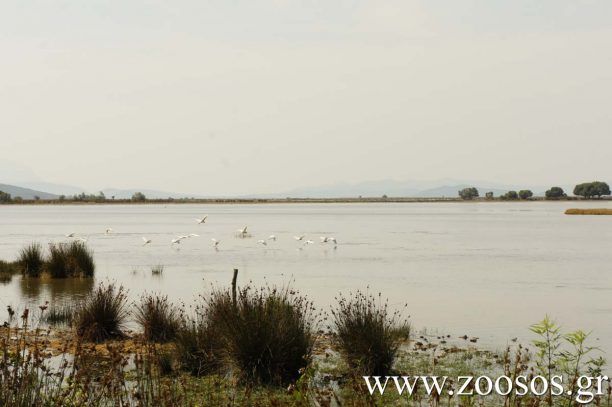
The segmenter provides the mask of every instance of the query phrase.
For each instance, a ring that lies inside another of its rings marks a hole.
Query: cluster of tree
[[[107,200],[104,194],[101,190],[97,195],[95,194],[88,194],[82,193],[77,195],[73,195],[69,200],[81,202],[101,202]],[[58,200],[63,201],[67,199],[64,195],[60,195]]]
[[[132,195],[131,200],[134,202],[142,202],[146,201],[146,197],[143,193],[139,192],[137,192]]]
[[[466,200],[471,200],[475,198],[479,197],[479,193],[477,189],[474,187],[468,187],[458,191],[459,196],[463,199]]]
[[[573,193],[577,196],[581,196],[587,199],[595,197],[600,198],[605,195],[610,195],[611,193],[610,188],[607,183],[598,181],[582,183],[575,186]]]
[[[519,200],[517,199],[525,200],[529,199],[533,196],[533,192],[530,190],[521,190],[517,192],[517,191],[512,190],[500,196],[500,199],[505,200]]]
[[[561,187],[555,186],[545,192],[545,197],[548,199],[558,199],[562,198],[567,197],[567,195]]]
[[[0,203],[8,203],[12,201],[12,199],[11,194],[0,191]]]

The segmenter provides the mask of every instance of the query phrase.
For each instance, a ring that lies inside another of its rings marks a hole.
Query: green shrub
[[[17,263],[25,276],[34,277],[38,277],[42,273],[44,262],[42,248],[39,243],[32,243],[21,249],[19,253]]]
[[[89,341],[100,342],[110,339],[124,337],[124,331],[129,314],[127,306],[127,294],[122,286],[116,287],[113,283],[106,285],[100,285],[78,306],[75,317],[75,323],[78,335],[84,339]]]
[[[348,297],[340,296],[336,308],[332,310],[333,321],[337,336],[338,345],[342,354],[350,368],[361,375],[377,375],[384,376],[390,373],[397,355],[400,344],[409,339],[410,326],[407,320],[402,317],[399,311],[390,313],[387,302],[382,303],[380,295],[376,298],[358,291]]]
[[[139,324],[143,331],[144,338],[148,341],[157,342],[165,342],[175,339],[179,324],[177,313],[173,305],[168,301],[167,296],[153,295],[144,295],[141,299],[140,303],[136,305],[135,321]]]

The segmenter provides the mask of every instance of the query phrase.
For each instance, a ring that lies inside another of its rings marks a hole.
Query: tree
[[[595,196],[599,198],[603,195],[610,195],[610,189],[607,183],[598,181],[582,183],[575,186],[573,193],[578,196],[582,196],[587,199],[589,199]]]
[[[518,193],[520,199],[525,200],[530,198],[533,196],[533,192],[530,190],[520,190]]]
[[[0,191],[0,203],[7,203],[11,202],[11,194]]]
[[[458,194],[462,199],[467,200],[471,200],[474,198],[480,197],[479,196],[478,190],[474,187],[468,187],[458,191]]]
[[[561,187],[555,186],[545,192],[545,197],[548,199],[559,199],[567,196],[563,189]]]
[[[519,196],[517,192],[512,190],[513,191],[509,191],[501,196],[499,197],[503,200],[517,200]]]
[[[485,198],[488,200],[493,200],[494,196],[494,193],[492,192],[486,192],[485,194]]]
[[[36,195],[33,196],[35,197],[33,197],[35,201],[39,201],[41,199],[40,196]]]
[[[146,200],[146,196],[142,193],[141,192],[137,192],[132,195],[131,200],[135,202],[143,202]]]
[[[65,195],[60,195],[59,197],[59,201],[61,202],[65,201],[66,197]]]

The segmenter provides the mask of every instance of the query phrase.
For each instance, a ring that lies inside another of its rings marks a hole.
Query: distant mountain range
[[[243,195],[237,198],[335,198],[362,197],[380,197],[384,195],[391,197],[456,197],[459,190],[468,187],[475,186],[483,197],[486,192],[491,192],[498,196],[510,190],[531,189],[536,196],[541,196],[548,187],[528,185],[521,186],[500,184],[483,181],[471,181],[448,179],[429,181],[405,181],[389,180],[369,181],[357,183],[341,183],[329,185],[299,188],[280,193],[256,194]],[[81,193],[96,194],[100,191],[90,191],[74,186],[40,182],[20,182],[19,186],[4,184],[0,184],[0,191],[8,192],[14,197],[19,196],[25,199],[33,199],[36,195],[43,199],[57,199],[60,195],[73,196]],[[150,199],[185,198],[212,198],[210,196],[187,194],[145,189],[124,189],[106,188],[101,190],[107,198],[128,199],[136,192],[141,192]],[[571,189],[567,186],[562,186],[566,191],[571,193]]]

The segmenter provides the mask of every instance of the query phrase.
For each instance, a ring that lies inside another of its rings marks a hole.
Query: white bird
[[[238,228],[238,233],[242,235],[245,235],[247,232],[247,226],[243,227],[245,228],[239,229]]]
[[[152,241],[152,240],[145,237],[142,237],[143,243],[144,241],[143,246],[144,246],[151,243]]]
[[[268,240],[276,241],[277,239],[278,238],[274,235],[270,235],[268,238]]]
[[[220,241],[214,238],[211,238],[211,240],[213,243],[213,247],[216,249],[220,242]]]
[[[267,246],[267,242],[264,240],[258,240],[258,242],[256,242],[265,246]]]
[[[304,239],[305,235],[301,235],[299,236],[294,236],[294,239],[298,241],[300,241]]]
[[[70,233],[64,236],[68,237],[66,238],[71,238],[75,236],[75,233],[73,232],[71,233]]]
[[[327,243],[329,240],[329,238],[324,236],[321,236],[320,239],[321,243]]]
[[[205,223],[208,216],[208,215],[203,216],[205,217],[199,218],[195,218],[195,219],[199,225],[200,224]]]
[[[337,246],[337,239],[334,237],[329,237],[328,240],[329,241],[333,242],[335,246],[336,244]]]
[[[310,240],[306,240],[303,244],[305,245],[314,244],[314,241]]]
[[[180,236],[176,238],[171,240],[171,244],[180,244],[181,240],[185,239],[188,237],[186,236]]]
[[[107,234],[111,234],[113,231],[113,229],[111,228],[106,228],[105,233]]]
[[[193,233],[191,233],[185,237],[189,238],[194,237],[199,237],[200,235]]]

